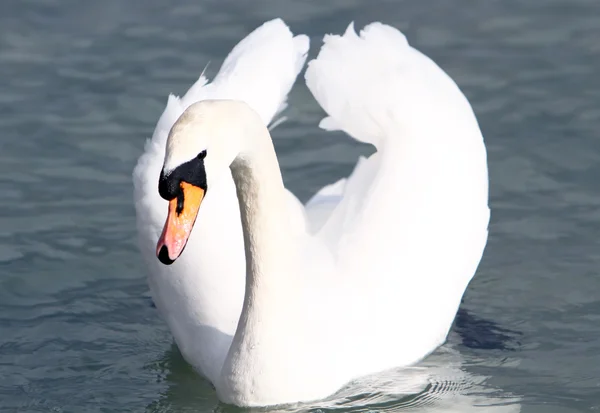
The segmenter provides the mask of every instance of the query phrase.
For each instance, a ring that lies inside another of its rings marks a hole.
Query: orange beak
[[[182,205],[178,205],[178,198],[172,199],[169,203],[168,215],[160,238],[157,244],[156,253],[158,258],[163,264],[170,265],[180,256],[184,249],[193,227],[199,210],[200,205],[204,197],[205,193],[203,189],[185,182],[181,182],[180,186],[182,193],[183,200]]]

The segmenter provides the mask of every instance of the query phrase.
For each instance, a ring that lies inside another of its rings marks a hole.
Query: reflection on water
[[[481,318],[463,308],[459,308],[454,322],[453,331],[459,335],[463,346],[474,349],[512,351],[517,350],[520,345],[518,338],[522,337],[522,332],[506,328],[491,320]]]
[[[146,412],[175,411],[179,412],[198,411],[211,411],[219,413],[259,412],[280,413],[312,412],[316,413],[355,412],[395,412],[417,410],[421,412],[460,412],[483,411],[497,413],[511,413],[520,411],[520,397],[491,387],[485,383],[486,377],[465,371],[464,361],[459,352],[446,345],[417,366],[408,368],[396,369],[354,381],[336,394],[325,400],[313,403],[265,408],[244,409],[220,403],[210,383],[200,377],[183,359],[174,344],[159,362],[149,367],[157,373],[159,377],[167,383],[167,388],[158,398],[147,407]]]

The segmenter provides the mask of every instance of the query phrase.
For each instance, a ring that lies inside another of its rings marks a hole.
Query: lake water
[[[280,15],[295,32],[311,35],[313,57],[325,32],[341,32],[352,19],[360,26],[379,19],[402,29],[413,44],[436,60],[458,83],[472,103],[485,137],[489,156],[492,217],[488,247],[477,274],[469,288],[447,344],[416,368],[388,380],[389,390],[377,385],[351,401],[321,404],[322,410],[420,410],[568,412],[600,410],[600,257],[598,237],[600,233],[600,80],[600,4],[597,0],[415,1],[352,0],[310,1],[102,0],[4,0],[0,6],[0,325],[0,412],[182,412],[237,411],[219,403],[212,389],[181,358],[149,298],[143,264],[136,246],[131,171],[164,106],[169,92],[183,93],[210,60],[209,75],[213,75],[231,46],[262,22]],[[276,129],[275,142],[287,186],[306,200],[316,189],[348,173],[364,148],[352,141],[316,128],[322,112],[302,82],[294,89],[287,114],[290,120]],[[432,384],[412,395],[395,393],[394,386],[414,373]]]

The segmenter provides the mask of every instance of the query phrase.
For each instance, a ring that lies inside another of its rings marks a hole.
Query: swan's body
[[[163,164],[168,133],[175,122],[188,106],[195,102],[206,99],[238,99],[246,102],[259,114],[265,125],[286,106],[286,97],[304,64],[308,47],[308,37],[294,36],[281,20],[276,19],[261,26],[243,40],[231,51],[213,82],[209,84],[203,75],[181,99],[171,95],[151,139],[147,142],[145,152],[140,158],[134,172],[135,201],[139,244],[149,270],[148,279],[152,297],[162,318],[166,321],[180,350],[187,361],[212,382],[217,379],[237,325],[243,301],[245,265],[242,232],[235,189],[231,176],[224,176],[220,182],[212,187],[204,202],[196,222],[198,229],[190,238],[184,255],[170,267],[164,266],[156,259],[155,248],[167,215],[167,202],[160,197],[157,191],[157,181]],[[288,192],[289,203],[300,205],[299,201]]]
[[[246,258],[244,302],[235,334],[214,384],[222,401],[248,407],[320,399],[333,393],[355,377],[417,362],[444,342],[462,296],[479,263],[487,238],[488,219],[486,154],[483,139],[470,105],[452,80],[428,58],[409,46],[402,34],[388,26],[373,23],[357,36],[351,26],[344,36],[328,36],[318,58],[310,64],[306,77],[308,87],[329,116],[322,123],[323,128],[344,130],[356,139],[376,145],[377,153],[360,162],[350,177],[320,191],[303,210],[289,203],[270,136],[262,118],[245,103],[227,100],[203,101],[189,107],[171,129],[161,179],[161,194],[170,201],[170,223],[192,215],[223,178],[232,176],[238,195]],[[167,226],[158,246],[160,259],[167,264],[178,257],[167,240],[169,233]],[[181,180],[183,167],[195,170],[189,181]],[[233,246],[216,253],[225,260]],[[205,231],[197,224],[194,234]]]

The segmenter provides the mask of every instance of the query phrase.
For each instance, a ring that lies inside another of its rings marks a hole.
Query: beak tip
[[[167,246],[163,244],[157,254],[157,259],[158,257],[159,261],[165,265],[169,265],[173,264],[175,260],[172,260],[169,255]]]

